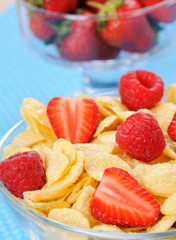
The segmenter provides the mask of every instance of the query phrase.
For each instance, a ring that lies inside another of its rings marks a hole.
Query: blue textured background
[[[21,119],[20,113],[19,112],[23,99],[27,97],[31,97],[36,98],[46,104],[51,97],[65,95],[81,83],[81,74],[70,70],[57,67],[44,62],[32,54],[26,47],[22,41],[19,32],[15,6],[13,6],[0,16],[0,139],[6,131]],[[13,217],[2,195],[0,193],[0,240],[29,240],[29,239]],[[155,72],[161,76],[165,83],[166,87],[171,83],[176,82],[176,52],[172,52],[168,56],[148,65],[143,68]]]

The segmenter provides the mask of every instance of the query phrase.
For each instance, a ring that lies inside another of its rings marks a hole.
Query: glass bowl
[[[66,14],[49,11],[35,6],[24,0],[17,0],[17,9],[19,20],[19,24],[23,40],[26,44],[33,52],[44,60],[57,65],[74,69],[82,72],[84,85],[83,91],[91,95],[95,90],[95,95],[101,95],[97,90],[106,89],[109,96],[113,89],[117,87],[120,77],[124,71],[131,70],[138,67],[138,68],[163,56],[174,49],[176,45],[176,0],[166,0],[151,6],[125,12],[120,12],[117,14],[102,15],[94,14],[80,15],[82,14]],[[116,38],[119,40],[118,44],[108,40],[108,34],[103,31],[110,22],[117,24],[121,24],[121,31],[116,31]],[[91,30],[88,29],[88,24]]]
[[[14,197],[8,192],[0,181],[0,190],[10,207],[12,214],[14,214],[16,218],[19,222],[28,235],[31,240],[100,240],[104,239],[125,240],[152,240],[156,239],[161,240],[176,240],[176,230],[172,230],[163,232],[153,233],[116,233],[95,231],[84,229],[74,227],[59,223],[42,216],[35,212],[29,209],[22,204]],[[0,141],[0,154],[2,153],[2,149],[8,144],[10,144],[13,138],[19,133],[25,129],[27,125],[24,121],[20,121],[5,134]]]

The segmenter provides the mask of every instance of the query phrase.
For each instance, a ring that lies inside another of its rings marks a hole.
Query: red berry
[[[169,126],[167,131],[170,138],[174,141],[176,141],[176,113],[175,113],[171,122]]]
[[[77,20],[79,21],[74,21],[70,22],[67,26],[61,24],[59,27],[60,31],[62,31],[68,33],[64,35],[57,39],[57,46],[60,53],[63,58],[68,60],[75,61],[101,60],[109,59],[113,59],[117,57],[119,53],[119,48],[110,46],[101,39],[98,33],[97,28],[96,22],[91,18],[94,16],[92,12],[88,10],[83,10],[79,15],[90,17],[89,19],[85,21]],[[63,30],[60,29],[62,28]]]
[[[78,0],[63,0],[65,1],[61,0],[44,0],[44,6],[46,10],[47,8],[47,10],[59,13],[70,13],[75,11],[78,6]]]
[[[21,198],[23,198],[23,192],[26,191],[38,190],[42,188],[45,183],[45,170],[43,166],[43,163],[38,153],[34,151],[32,151],[28,152],[18,153],[1,162],[0,165],[0,179],[6,188],[15,196]]]
[[[42,13],[36,12],[32,12],[30,15],[30,21],[29,25],[30,29],[35,36],[36,37],[41,40],[46,40],[54,36],[55,32],[50,26],[50,22],[49,18],[48,18]]]
[[[59,138],[63,138],[69,141],[74,144],[75,143],[84,143],[88,142],[92,135],[95,130],[98,123],[98,119],[99,113],[97,105],[92,99],[82,98],[57,97],[52,99],[49,103],[47,108],[47,112],[49,119],[57,137]]]
[[[148,15],[153,19],[156,21],[167,23],[173,22],[176,18],[176,3],[174,4],[167,4],[167,3],[163,6],[157,7],[150,11]],[[139,0],[143,6],[144,7],[149,7],[156,4],[159,4],[164,1],[167,2],[164,0]],[[173,1],[172,3],[174,3]]]
[[[146,113],[139,112],[132,115],[125,120],[117,130],[116,137],[116,141],[119,146],[125,153],[131,157],[145,162],[149,162],[155,159],[161,155],[165,147],[165,139],[161,129],[158,123],[155,118],[151,115]]]
[[[157,219],[160,211],[160,206],[148,192],[127,172],[118,168],[112,167],[105,170],[104,174],[101,181],[92,198],[90,205],[90,211],[93,217],[98,220],[102,222],[107,224],[111,224],[123,226],[133,226],[137,227],[142,226],[147,226],[154,223]]]
[[[149,108],[153,107],[156,103],[160,101],[163,95],[164,91],[164,83],[160,77],[155,74],[154,73],[142,70],[139,70],[135,71],[130,71],[122,76],[119,83],[119,91],[121,98],[122,102],[131,110],[137,111],[138,110],[142,108]]]
[[[155,42],[154,42],[156,35],[153,31],[145,15],[145,14],[135,16],[129,13],[134,10],[141,10],[142,12],[142,7],[140,3],[136,0],[125,0],[123,4],[115,7],[114,10],[119,17],[107,20],[103,27],[99,26],[103,40],[107,42],[110,46],[119,47],[124,50],[130,52],[137,52],[142,53],[147,51],[153,47]],[[112,5],[108,12],[113,10]],[[106,10],[106,8],[102,8]]]

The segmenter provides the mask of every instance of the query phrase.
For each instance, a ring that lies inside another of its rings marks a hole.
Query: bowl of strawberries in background
[[[92,95],[114,95],[114,88],[117,88],[118,83],[123,71],[130,70],[136,67],[141,66],[158,58],[166,54],[174,48],[176,44],[175,40],[176,18],[176,0],[77,0],[69,0],[65,1],[57,0],[18,0],[17,5],[20,29],[25,43],[33,52],[43,59],[59,66],[67,67],[82,71],[83,79],[83,92]]]

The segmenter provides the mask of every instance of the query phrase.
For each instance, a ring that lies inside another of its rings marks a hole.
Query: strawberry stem
[[[109,0],[105,3],[104,4],[96,2],[94,2],[90,0],[87,4],[91,7],[94,7],[98,9],[99,10],[98,13],[101,14],[107,14],[116,13],[116,8],[124,4],[124,0]]]
[[[52,29],[55,30],[57,38],[56,36],[57,43],[58,42],[62,42],[62,40],[66,35],[70,34],[72,30],[71,30],[69,26],[71,22],[70,20],[62,20],[64,21],[60,21],[58,25],[53,24],[51,23],[49,24]]]
[[[43,5],[43,0],[27,0],[27,2],[28,2],[35,6],[39,7],[43,7],[44,3]]]

